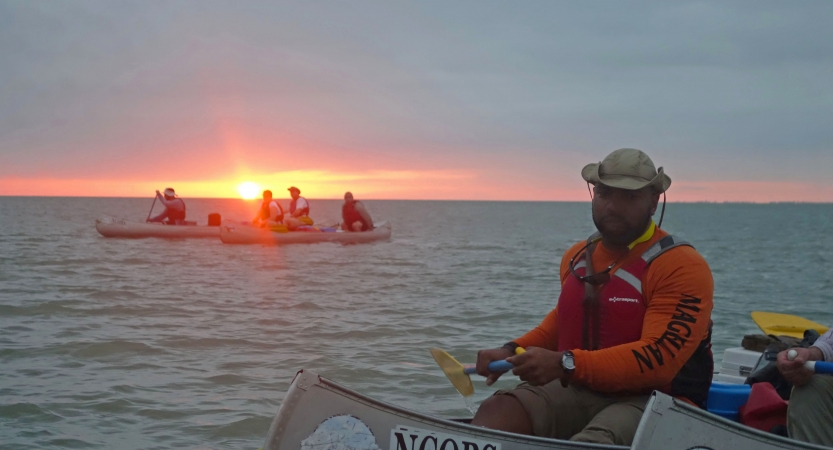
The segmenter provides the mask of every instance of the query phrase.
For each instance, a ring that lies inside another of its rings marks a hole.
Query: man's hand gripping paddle
[[[463,365],[445,351],[438,348],[431,348],[430,353],[449,380],[462,396],[467,397],[473,395],[474,389],[469,375],[476,373],[476,366],[472,364]],[[504,360],[489,362],[488,369],[492,372],[505,372],[513,369],[514,365]],[[519,347],[515,350],[515,354],[520,354],[524,352],[523,348]]]
[[[808,361],[804,363],[804,367],[812,372],[816,373],[829,374],[833,374],[833,363],[829,362],[819,361]],[[788,354],[788,358],[791,362],[797,357],[797,352],[794,350],[789,350]]]

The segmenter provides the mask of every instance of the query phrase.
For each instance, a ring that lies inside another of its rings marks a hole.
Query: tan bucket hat
[[[584,180],[594,185],[600,183],[611,187],[629,190],[638,190],[648,186],[655,186],[661,192],[665,192],[671,185],[671,178],[663,172],[663,168],[656,169],[654,164],[648,155],[637,149],[623,148],[614,151],[606,157],[599,163],[592,163],[587,165],[582,169],[581,173]]]

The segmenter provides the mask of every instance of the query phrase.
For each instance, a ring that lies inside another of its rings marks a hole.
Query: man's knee
[[[794,387],[790,398],[787,415],[787,425],[790,437],[798,440],[826,446],[833,446],[833,434],[830,430],[830,423],[833,423],[833,377],[818,374],[813,376],[806,385]]]
[[[788,414],[790,418],[798,419],[808,414],[812,415],[817,408],[821,406],[825,399],[830,399],[833,394],[833,384],[831,384],[829,379],[825,379],[826,375],[814,375],[807,384],[800,386],[795,386],[792,391],[788,409]]]
[[[605,408],[593,417],[588,425],[570,439],[574,441],[630,446],[641,418],[647,398],[635,398],[630,401],[615,403]]]
[[[500,415],[502,411],[504,411],[511,407],[510,403],[518,401],[512,397],[504,395],[496,395],[485,399],[479,407],[475,415],[475,420],[479,417],[486,416]]]
[[[486,399],[479,408],[472,421],[472,425],[480,426],[493,429],[512,432],[522,434],[532,434],[532,424],[527,412],[518,400],[514,397],[510,395],[496,395]]]
[[[577,442],[582,442],[604,444],[608,444],[612,445],[617,444],[619,440],[614,431],[606,427],[597,425],[590,425],[574,436],[570,440]]]

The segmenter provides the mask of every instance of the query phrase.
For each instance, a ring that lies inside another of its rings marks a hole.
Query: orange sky
[[[248,180],[286,199],[286,188],[295,184],[308,198],[340,198],[347,189],[366,199],[587,201],[588,195],[580,169],[622,146],[642,149],[673,178],[668,201],[833,202],[833,126],[833,68],[829,2],[743,6],[717,2],[692,5],[672,3],[612,4],[600,9],[581,2],[544,2],[518,9],[508,5],[477,9],[466,3],[254,3],[111,2],[79,8],[59,2],[17,2],[0,11],[11,17],[0,29],[0,195],[151,197],[155,190],[173,186],[181,197],[239,197],[238,186]]]
[[[106,197],[151,197],[155,190],[171,186],[184,198],[240,198],[239,185],[246,181],[254,182],[262,189],[272,189],[278,197],[289,197],[285,190],[290,184],[301,188],[304,196],[311,198],[341,198],[347,189],[367,199],[384,199],[497,200],[570,201],[588,201],[588,193],[581,181],[574,182],[576,189],[562,190],[506,189],[501,186],[483,183],[483,173],[461,171],[388,171],[378,170],[364,173],[356,172],[294,171],[262,175],[250,174],[240,177],[200,181],[102,179],[98,180],[66,179],[0,178],[0,196],[81,196]],[[829,202],[833,195],[833,187],[808,183],[776,182],[696,182],[673,182],[668,194],[669,201],[686,202],[792,202],[798,199],[805,202]]]
[[[316,126],[304,134],[228,119],[218,111],[214,128],[200,136],[184,139],[169,127],[162,127],[153,142],[137,141],[123,143],[116,149],[98,149],[97,153],[85,154],[84,148],[55,146],[53,157],[28,164],[21,175],[0,174],[0,195],[25,196],[151,197],[155,190],[173,187],[182,198],[240,198],[240,183],[251,182],[261,189],[272,189],[278,198],[286,198],[288,186],[297,186],[307,198],[341,198],[347,190],[364,199],[588,201],[587,188],[579,174],[584,164],[604,157],[604,152],[558,149],[548,151],[516,149],[510,144],[502,151],[481,152],[468,146],[439,144],[428,150],[416,149],[406,143],[391,143],[391,148],[355,145],[342,147],[329,143],[325,136],[314,139]],[[656,152],[654,161],[663,161],[673,181],[668,197],[669,201],[696,202],[833,202],[833,183],[805,182],[777,180],[766,164],[755,168],[755,161],[742,164],[748,172],[737,181],[724,181],[720,171],[738,165],[727,156],[704,162],[667,152]],[[776,179],[772,181],[755,181],[756,173]],[[353,138],[349,131],[337,136],[347,143]]]
[[[603,157],[604,153],[590,155],[578,150],[557,149],[547,152],[506,151],[481,153],[466,147],[440,145],[429,151],[411,149],[405,144],[394,145],[392,150],[379,147],[341,147],[304,135],[226,119],[221,114],[210,133],[186,140],[162,133],[153,144],[140,141],[122,145],[107,156],[85,155],[74,149],[56,150],[55,157],[30,165],[24,175],[0,175],[0,195],[27,196],[151,197],[155,190],[173,187],[182,198],[240,198],[240,183],[251,182],[261,189],[272,189],[278,198],[288,197],[286,187],[297,186],[307,198],[341,198],[347,190],[364,199],[391,199],[577,201],[588,201],[587,188],[579,174],[584,164]],[[830,202],[833,198],[833,184],[789,181],[755,181],[753,175],[737,181],[722,181],[720,176],[697,168],[696,161],[660,152],[654,160],[667,161],[666,170],[674,180],[668,195],[669,201],[696,202]],[[715,169],[733,165],[725,160],[714,160]],[[350,133],[338,136],[349,142]]]

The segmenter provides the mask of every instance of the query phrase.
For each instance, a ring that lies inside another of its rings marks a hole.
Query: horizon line
[[[364,197],[362,201],[388,201],[421,202],[437,201],[442,202],[491,202],[514,203],[590,203],[589,199],[584,201],[572,200],[543,200],[521,199],[510,200],[490,199],[412,199],[380,198]],[[799,204],[832,205],[833,201],[826,202],[810,201],[729,201],[699,200],[694,201],[684,200],[669,200],[665,203],[684,204],[754,204],[758,205],[779,204]],[[54,198],[103,199],[153,199],[153,196],[87,196],[25,195],[4,195],[0,194],[0,198]],[[259,198],[253,199],[246,199],[238,197],[186,197],[182,199],[205,200],[240,200],[250,202],[263,200]],[[308,200],[325,201],[343,201],[343,198],[308,198]]]

